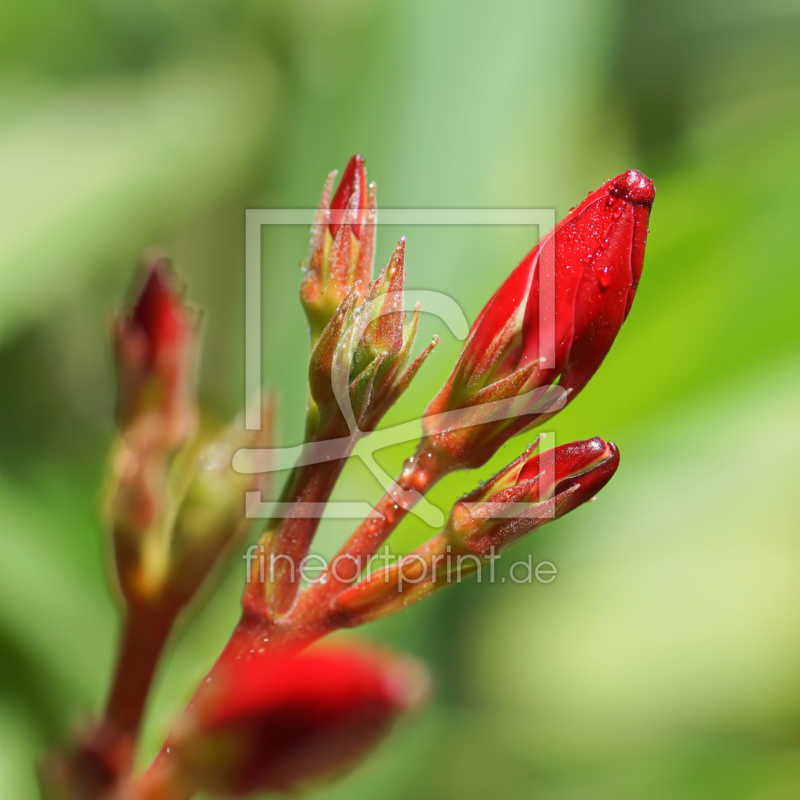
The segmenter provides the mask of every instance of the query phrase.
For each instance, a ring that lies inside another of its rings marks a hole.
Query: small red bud
[[[335,600],[335,607],[347,625],[356,625],[383,617],[411,604],[475,571],[483,561],[492,558],[524,536],[552,520],[562,516],[593,497],[611,478],[619,465],[619,452],[615,445],[597,438],[575,442],[532,456],[530,448],[519,458],[473,492],[465,496],[454,506],[444,530],[406,557],[386,567],[373,572],[366,578],[344,590]]]
[[[312,232],[308,259],[301,287],[300,297],[310,325],[313,346],[345,297],[355,287],[359,298],[365,294],[373,273],[376,219],[375,184],[367,185],[363,156],[354,155],[346,167],[335,193],[331,195],[336,172],[331,172],[325,185]]]
[[[594,497],[611,479],[619,465],[619,452],[614,444],[597,437],[559,446],[549,451],[517,460],[481,489],[465,497],[455,508],[448,527],[450,535],[464,544],[469,551],[481,555],[501,551],[522,537],[551,520],[558,518]]]
[[[146,420],[155,429],[162,444],[169,449],[180,445],[190,434],[194,425],[193,378],[193,358],[197,332],[196,315],[186,306],[181,293],[176,287],[170,264],[165,258],[146,263],[144,284],[131,308],[115,323],[115,335],[119,389],[117,418],[120,429],[124,435]]]

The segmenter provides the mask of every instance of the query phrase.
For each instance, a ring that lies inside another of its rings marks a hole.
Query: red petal
[[[330,204],[331,212],[339,212],[339,215],[334,215],[334,219],[330,225],[331,234],[335,237],[339,227],[339,221],[337,217],[345,211],[354,193],[358,192],[358,209],[367,209],[368,199],[363,157],[356,153],[350,160],[343,174],[339,184]],[[360,213],[356,224],[352,228],[354,234],[357,238],[361,238],[361,222],[364,213]]]

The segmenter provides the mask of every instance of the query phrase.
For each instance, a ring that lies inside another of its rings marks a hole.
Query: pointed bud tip
[[[330,211],[339,212],[347,210],[351,203],[357,203],[358,213],[357,218],[352,225],[353,233],[357,238],[361,238],[361,224],[368,202],[366,183],[365,161],[361,155],[355,154],[350,159],[342,175],[335,193],[330,202]],[[341,218],[333,218],[329,226],[331,234],[334,238],[342,222]]]
[[[614,471],[619,460],[619,451],[612,442],[607,442],[599,436],[580,442],[576,442],[563,447],[569,473],[573,477],[590,471],[601,464],[609,464],[616,462],[613,467]]]
[[[654,201],[656,189],[652,181],[639,171],[631,169],[615,178],[612,182],[612,190],[627,201],[633,204],[651,207]]]
[[[155,360],[157,350],[172,345],[176,345],[186,340],[197,321],[196,314],[184,300],[184,288],[176,276],[171,260],[165,256],[145,261],[141,270],[139,287],[128,307],[126,325],[143,333],[146,338],[148,357]]]

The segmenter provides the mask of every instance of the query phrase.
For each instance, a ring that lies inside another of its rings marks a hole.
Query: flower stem
[[[291,615],[291,622],[296,626],[315,626],[330,615],[330,606],[335,597],[356,580],[367,565],[368,560],[373,557],[420,498],[451,470],[451,466],[433,459],[420,459],[419,454],[406,463],[406,467],[396,480],[396,485],[386,491],[374,508],[376,515],[363,521],[339,551],[321,579],[303,593]],[[397,486],[404,493],[409,493],[411,500],[403,504],[398,503]]]
[[[159,607],[149,608],[136,605],[129,607],[123,625],[122,636],[113,680],[106,707],[105,717],[118,735],[128,737],[135,741],[138,736],[149,692],[157,665],[176,618],[176,611]]]
[[[300,567],[310,549],[313,538],[320,524],[320,510],[327,501],[340,475],[346,460],[342,459],[306,465],[295,470],[290,478],[282,499],[289,507],[288,515],[280,520],[264,533],[261,540],[263,549],[260,555],[265,559],[263,568],[253,571],[246,590],[245,604],[262,605],[270,617],[278,617],[289,610],[297,597],[301,580]]]

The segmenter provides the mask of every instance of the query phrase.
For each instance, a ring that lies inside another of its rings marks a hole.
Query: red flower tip
[[[142,333],[146,345],[148,361],[153,364],[165,350],[184,341],[190,334],[192,324],[182,300],[182,294],[178,289],[168,261],[161,259],[146,267],[146,276],[144,286],[130,313],[130,326]]]
[[[652,181],[637,170],[630,169],[612,181],[612,194],[630,203],[651,207],[654,201],[656,189]]]
[[[118,406],[118,420],[121,430],[128,432],[144,417],[156,421],[164,445],[175,446],[181,443],[190,432],[194,419],[193,402],[191,397],[193,376],[193,351],[196,339],[197,315],[188,307],[178,286],[169,260],[161,258],[145,263],[143,284],[128,312],[116,319],[115,330],[119,383]]]
[[[352,231],[357,238],[361,238],[361,224],[368,202],[364,157],[356,153],[350,160],[344,172],[330,204],[330,211],[340,213],[335,215],[330,224],[330,230],[333,237],[335,237],[341,223],[337,217],[345,211],[353,201],[359,211],[357,217],[357,222],[352,227]]]
[[[554,474],[552,482],[558,491],[558,484],[584,472],[609,457],[612,453],[613,444],[607,443],[599,436],[588,440],[574,442],[556,447],[551,453],[553,458]],[[517,483],[537,477],[544,467],[545,454],[538,454],[533,456],[522,466],[517,479]]]
[[[337,773],[364,755],[403,711],[418,703],[427,692],[427,675],[416,661],[369,650],[343,646],[313,649],[298,656],[283,654],[256,654],[248,660],[233,662],[201,693],[168,742],[176,766],[185,779],[203,791],[239,797],[254,791],[287,791],[309,781]]]
[[[556,516],[561,516],[591,499],[604,488],[614,475],[620,463],[620,452],[614,443],[608,442],[600,456],[579,471],[559,480],[555,489],[557,499],[556,504]]]
[[[377,211],[375,183],[367,184],[364,159],[359,155],[354,155],[345,169],[335,193],[331,195],[337,172],[330,172],[324,188],[311,235],[308,259],[305,268],[300,295],[309,323],[313,347],[349,291],[356,286],[359,298],[363,296],[372,278],[373,270]]]

